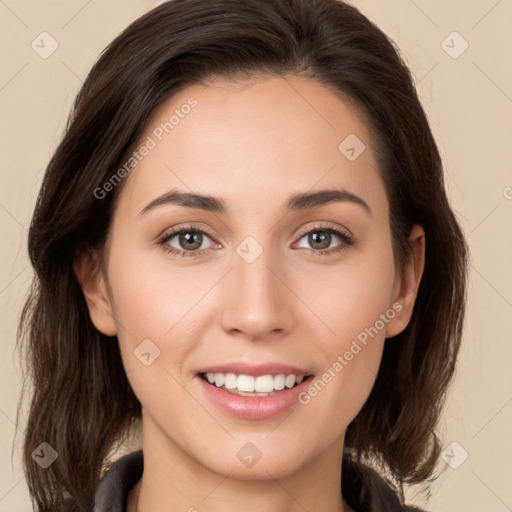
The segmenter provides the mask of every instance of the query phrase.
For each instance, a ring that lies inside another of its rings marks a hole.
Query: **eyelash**
[[[354,245],[355,241],[352,236],[333,225],[329,224],[327,225],[315,225],[301,231],[298,235],[298,240],[311,233],[320,232],[327,232],[335,235],[342,240],[342,244],[334,248],[318,250],[312,249],[307,249],[317,255],[330,255],[344,251],[350,246]],[[168,242],[177,235],[185,232],[202,233],[213,239],[213,237],[206,231],[190,226],[184,226],[171,231],[162,236],[158,241],[158,245],[166,252],[182,257],[199,256],[206,252],[208,249],[188,251],[179,250],[168,245]]]

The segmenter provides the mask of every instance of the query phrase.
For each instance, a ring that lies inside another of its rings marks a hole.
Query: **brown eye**
[[[308,243],[315,249],[325,249],[329,248],[332,238],[332,234],[327,231],[317,231],[307,235],[308,237]]]
[[[193,256],[204,253],[208,247],[204,247],[205,239],[212,239],[205,231],[192,227],[182,227],[164,235],[158,242],[164,251],[182,256]]]
[[[201,233],[188,231],[189,232],[181,232],[174,236],[178,236],[178,243],[181,248],[192,250],[196,250],[200,248],[202,244],[203,237]]]
[[[305,239],[308,246],[301,245],[299,240],[299,247],[307,248],[318,254],[331,254],[345,249],[349,246],[353,244],[352,238],[347,234],[333,227],[315,227],[308,231],[304,232],[300,238],[300,240]],[[333,246],[332,243],[336,243],[336,238],[342,242]]]

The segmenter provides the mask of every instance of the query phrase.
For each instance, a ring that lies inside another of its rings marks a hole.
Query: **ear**
[[[85,297],[91,319],[94,325],[99,331],[108,336],[115,336],[117,333],[117,328],[114,317],[111,301],[107,290],[106,281],[99,260],[99,256],[97,252],[87,250],[83,250],[76,255],[74,262],[74,270]]]
[[[421,226],[416,224],[412,228],[408,239],[411,252],[402,274],[397,277],[394,288],[394,304],[393,308],[397,313],[395,317],[389,321],[386,327],[386,339],[395,336],[404,330],[407,326],[412,316],[413,310],[424,269],[425,261],[425,233]]]

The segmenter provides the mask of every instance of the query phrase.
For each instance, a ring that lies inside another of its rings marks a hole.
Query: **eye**
[[[212,237],[205,231],[193,226],[185,226],[172,230],[159,239],[158,243],[164,251],[182,257],[195,256],[199,256],[205,253],[209,249],[207,239],[212,240]],[[345,250],[350,246],[354,244],[354,240],[350,234],[332,225],[316,225],[303,231],[299,234],[299,248],[308,248],[300,243],[303,238],[312,247],[308,249],[315,255],[331,255]],[[336,242],[336,238],[342,242],[332,247],[332,241]]]
[[[345,250],[354,243],[352,236],[346,232],[334,226],[330,225],[325,226],[317,225],[316,226],[300,233],[299,247],[304,247],[304,245],[300,245],[300,240],[305,239],[306,243],[311,246],[311,250],[316,254],[323,255],[336,253]],[[335,242],[336,238],[342,241],[337,245],[333,246],[331,245],[333,241]]]
[[[204,247],[205,237],[211,240],[211,237],[203,230],[191,226],[187,226],[173,230],[170,232],[165,234],[158,242],[164,251],[170,253],[183,257],[190,256],[196,256],[205,252],[208,247]]]

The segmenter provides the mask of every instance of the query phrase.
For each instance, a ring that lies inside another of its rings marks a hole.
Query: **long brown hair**
[[[99,200],[94,191],[107,182],[135,148],[152,113],[175,92],[188,85],[216,77],[239,78],[263,74],[304,76],[329,86],[355,103],[367,118],[390,205],[390,221],[395,262],[401,269],[409,255],[407,237],[413,223],[422,224],[426,235],[426,263],[410,325],[390,343],[386,343],[381,367],[371,395],[347,430],[345,444],[357,461],[376,460],[389,470],[399,484],[421,482],[431,476],[441,449],[435,429],[448,385],[453,375],[463,327],[467,272],[467,247],[461,230],[446,198],[441,158],[409,72],[393,43],[357,9],[339,0],[174,0],[164,3],[135,21],[107,47],[91,70],[78,95],[61,142],[47,167],[29,230],[28,250],[36,275],[19,324],[18,343],[25,349],[26,375],[33,385],[23,450],[24,468],[35,509],[39,512],[91,511],[96,489],[111,450],[141,416],[141,406],[131,388],[123,367],[117,339],[105,336],[94,328],[72,264],[78,250],[102,249],[122,183]],[[48,442],[59,456],[46,470],[34,461],[31,453],[43,442]]]

